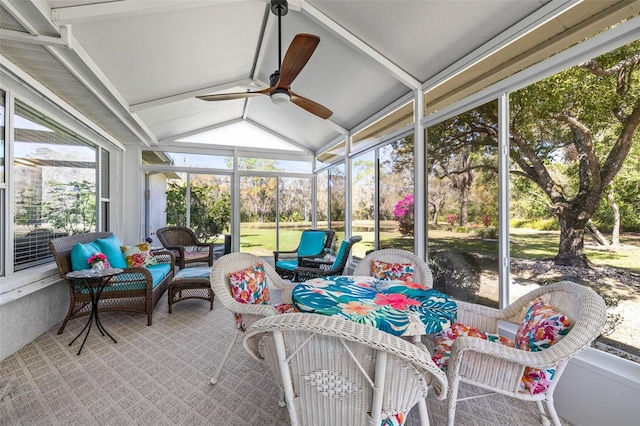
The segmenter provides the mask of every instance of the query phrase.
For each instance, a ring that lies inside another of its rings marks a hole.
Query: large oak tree
[[[639,128],[640,122],[640,41],[636,41],[512,93],[509,98],[510,157],[514,165],[512,173],[528,178],[544,192],[549,200],[549,207],[558,219],[560,226],[560,242],[555,260],[557,264],[586,266],[589,262],[584,253],[585,228],[606,195],[615,176],[621,169],[634,143],[640,143]],[[451,157],[470,147],[476,152],[494,155],[498,133],[498,116],[495,102],[491,102],[429,129],[429,153],[432,164],[449,161]],[[477,162],[467,164],[465,170],[450,171],[458,174],[480,167],[491,167]]]

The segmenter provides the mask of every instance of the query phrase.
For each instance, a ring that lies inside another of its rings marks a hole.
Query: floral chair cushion
[[[149,244],[145,242],[137,245],[127,246],[121,246],[121,250],[125,258],[126,263],[128,267],[144,267],[158,264],[158,262],[155,258],[150,250]]]
[[[570,322],[567,316],[556,311],[541,299],[537,298],[527,312],[516,332],[515,339],[515,347],[523,350],[536,352],[546,349],[563,338],[570,331]],[[533,395],[543,392],[548,388],[555,374],[555,368],[542,369],[526,367],[522,378],[520,390],[529,392]]]
[[[371,260],[371,276],[381,279],[411,281],[412,281],[414,276],[414,265],[411,263],[390,263],[378,260]]]
[[[229,277],[231,286],[232,294],[236,301],[245,304],[266,304],[270,301],[269,291],[267,286],[266,275],[263,264],[261,263],[240,271],[229,273]]]
[[[569,320],[567,316],[559,313],[541,299],[537,298],[527,312],[517,330],[515,337],[516,347],[527,351],[539,351],[549,347],[558,341],[568,333],[570,328]]]
[[[395,412],[393,413],[383,413],[382,417],[381,426],[401,426],[405,424],[406,418],[406,413],[402,412]]]
[[[262,263],[240,271],[229,273],[232,294],[236,301],[245,304],[268,304],[270,297],[264,267]],[[299,312],[292,304],[280,303],[282,304],[271,305],[280,313],[286,313]],[[235,312],[235,318],[238,328],[245,330],[246,328],[241,314]]]

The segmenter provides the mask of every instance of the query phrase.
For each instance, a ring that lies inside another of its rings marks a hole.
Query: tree
[[[516,173],[520,173],[535,182],[551,200],[551,207],[560,224],[560,241],[555,263],[565,265],[588,266],[589,262],[584,253],[584,236],[585,228],[607,191],[608,186],[620,170],[635,140],[639,139],[637,132],[640,121],[640,72],[636,69],[640,61],[640,42],[635,42],[564,71],[512,94],[510,101],[511,158],[520,168]],[[561,155],[570,179],[567,185],[562,185],[549,166],[551,160]]]
[[[95,229],[96,205],[95,184],[84,180],[82,181],[74,181],[66,183],[56,182],[49,182],[51,201],[45,204],[45,216],[47,221],[57,230],[61,230],[70,235],[72,234],[89,232]]]
[[[221,191],[219,186],[212,183],[205,183],[192,180],[190,186],[190,220],[189,225],[199,239],[206,240],[215,240],[222,231],[229,229],[231,217],[231,199],[228,191]],[[166,194],[167,200],[167,224],[178,226],[186,226],[186,183],[169,182]]]
[[[510,112],[509,117],[511,173],[527,178],[536,184],[549,200],[548,206],[558,220],[560,227],[560,240],[555,262],[562,265],[588,266],[589,262],[584,252],[585,227],[596,211],[614,178],[621,169],[634,143],[640,143],[637,129],[640,124],[640,40],[627,45],[554,75],[510,94]],[[437,158],[444,158],[469,145],[478,153],[495,150],[498,131],[498,114],[494,103],[489,103],[461,115],[440,128],[441,135],[454,137],[440,137],[436,150]]]

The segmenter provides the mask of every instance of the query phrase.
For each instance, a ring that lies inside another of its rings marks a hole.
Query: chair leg
[[[459,381],[455,379],[451,381],[447,397],[448,415],[448,426],[454,426],[456,406],[457,402],[457,398]]]
[[[216,369],[211,379],[211,384],[216,384],[223,367],[226,362],[235,343],[238,338],[242,333],[239,328],[238,330],[233,338],[230,342],[220,363]]]
[[[419,414],[420,422],[421,426],[429,426],[430,424],[427,407],[426,398],[422,398],[418,403],[419,410]]]
[[[545,425],[550,423],[548,417],[550,417],[552,423],[556,426],[561,426],[561,423],[554,406],[553,396],[547,396],[544,402],[545,402],[546,409],[548,416],[544,416],[542,421]],[[538,408],[542,407],[542,402],[537,402],[540,404]]]

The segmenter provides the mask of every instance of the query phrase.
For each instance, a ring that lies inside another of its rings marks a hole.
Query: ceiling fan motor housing
[[[271,10],[274,15],[279,16],[285,16],[288,12],[288,5],[287,0],[271,0]]]

